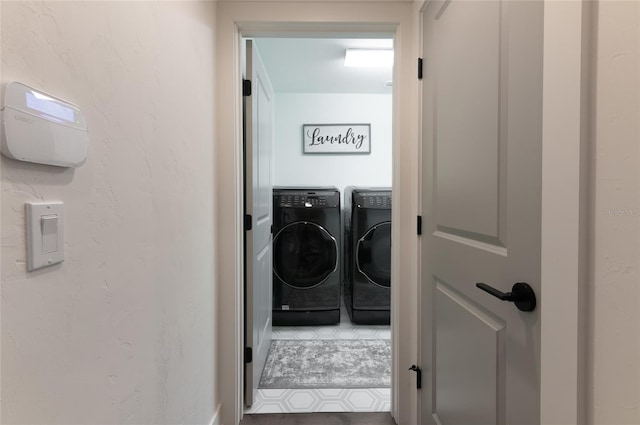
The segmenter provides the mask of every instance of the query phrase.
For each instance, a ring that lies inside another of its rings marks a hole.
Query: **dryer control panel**
[[[392,206],[392,201],[391,192],[378,192],[376,193],[360,193],[357,195],[356,202],[357,206],[361,208],[384,209],[390,209]]]
[[[282,208],[332,208],[339,207],[340,203],[340,196],[338,191],[309,191],[287,190],[274,190],[274,206],[278,206]]]

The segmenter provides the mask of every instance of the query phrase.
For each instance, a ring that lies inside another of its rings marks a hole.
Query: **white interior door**
[[[540,310],[520,311],[512,302],[502,301],[477,287],[476,283],[483,282],[507,294],[516,282],[527,282],[536,294],[540,294],[542,83],[543,2],[539,1],[447,1],[431,1],[424,11],[423,150],[423,211],[426,226],[422,241],[423,268],[422,297],[422,364],[424,372],[422,399],[422,423],[427,424],[539,424],[540,338]]]
[[[245,281],[246,300],[245,307],[245,330],[246,349],[250,352],[245,359],[245,405],[252,406],[271,342],[272,312],[272,240],[271,236],[272,214],[272,184],[271,177],[273,122],[273,90],[255,45],[250,39],[246,43],[246,74],[251,82],[251,94],[245,97],[245,208],[248,219],[247,224],[245,251],[246,264]]]

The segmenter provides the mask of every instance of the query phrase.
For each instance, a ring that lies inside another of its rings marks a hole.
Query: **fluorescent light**
[[[392,67],[393,63],[393,49],[346,49],[346,52],[344,65],[351,67]]]

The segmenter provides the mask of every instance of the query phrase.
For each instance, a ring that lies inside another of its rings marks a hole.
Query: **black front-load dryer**
[[[340,192],[335,188],[274,188],[273,195],[273,324],[282,326],[335,324],[340,322],[340,275],[341,241]]]
[[[345,231],[345,289],[344,294],[346,307],[353,323],[366,324],[390,324],[391,262],[391,188],[374,189],[347,187],[345,191],[345,209],[344,213]]]

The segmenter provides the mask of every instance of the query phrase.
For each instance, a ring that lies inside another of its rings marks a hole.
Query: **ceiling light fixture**
[[[346,49],[345,60],[344,65],[350,67],[392,67],[393,63],[393,49]]]

